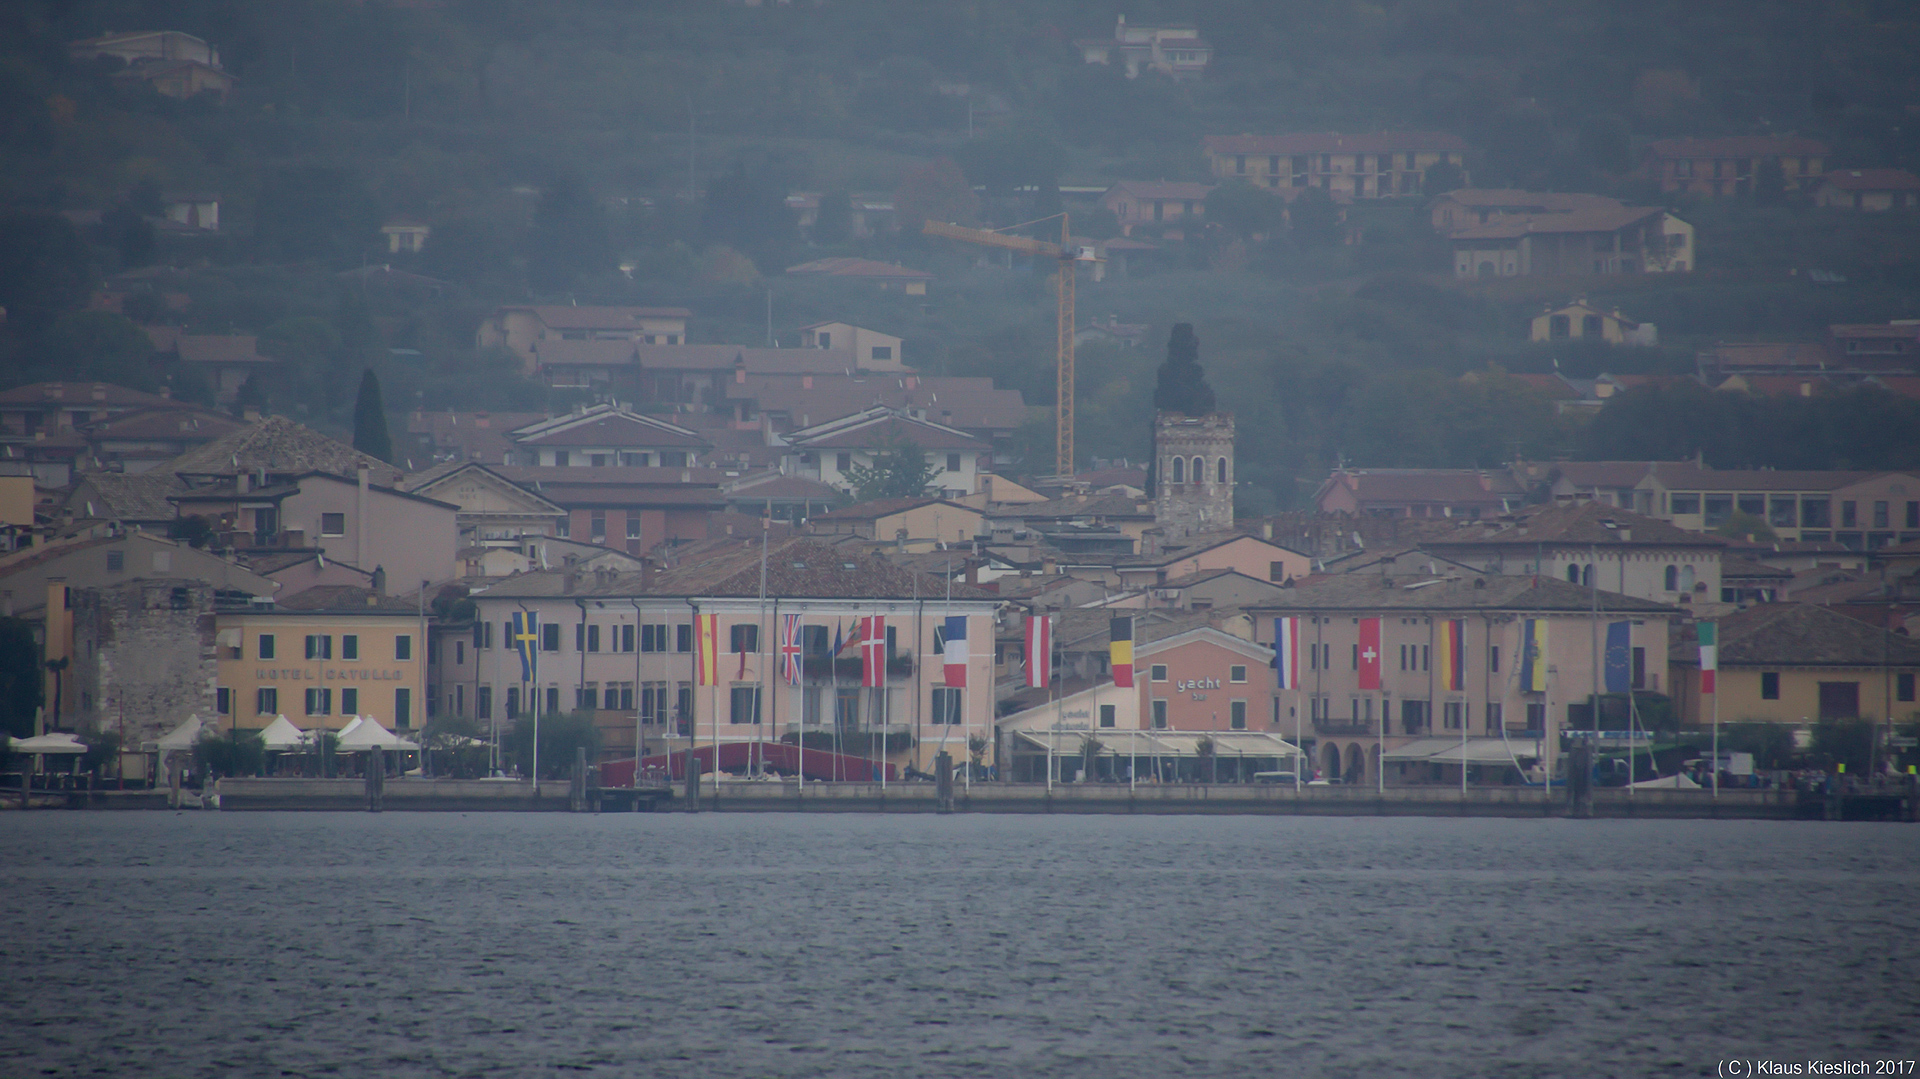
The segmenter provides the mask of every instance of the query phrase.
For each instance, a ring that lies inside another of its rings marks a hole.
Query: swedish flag
[[[536,680],[537,674],[539,643],[539,629],[537,612],[513,612],[511,624],[513,645],[519,656],[522,668],[521,682],[532,682]]]

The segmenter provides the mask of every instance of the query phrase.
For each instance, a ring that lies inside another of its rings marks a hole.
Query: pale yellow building
[[[1610,311],[1590,305],[1584,298],[1562,307],[1549,309],[1534,317],[1530,323],[1529,340],[1535,343],[1547,343],[1566,340],[1601,341],[1616,345],[1650,345],[1658,343],[1654,324],[1637,322],[1622,315],[1617,309]]]
[[[1456,135],[1430,132],[1385,132],[1368,134],[1308,133],[1303,134],[1206,136],[1202,144],[1214,177],[1242,179],[1268,188],[1319,187],[1334,195],[1363,198],[1421,194],[1427,168],[1444,163],[1461,167],[1463,180],[1469,146]]]
[[[1696,634],[1692,627],[1677,636],[1671,653],[1672,695],[1684,726],[1707,726],[1715,718],[1714,697],[1718,696],[1718,717],[1722,723],[1762,721],[1809,727],[1822,720],[1863,719],[1901,723],[1920,719],[1920,701],[1916,701],[1916,680],[1920,678],[1920,641],[1818,605],[1795,603],[1753,605],[1718,620],[1718,666],[1715,695],[1703,695]]]
[[[217,615],[218,676],[215,697],[220,727],[261,730],[281,714],[300,729],[340,730],[356,715],[373,717],[390,730],[405,730],[423,725],[427,695],[426,623],[414,601],[344,586],[326,586],[307,590],[282,604],[235,612],[223,611]]]

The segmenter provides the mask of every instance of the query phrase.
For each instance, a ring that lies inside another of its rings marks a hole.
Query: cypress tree
[[[355,406],[353,444],[354,448],[391,464],[393,453],[379,382],[371,368],[366,368],[359,387]]]
[[[1198,342],[1191,323],[1179,323],[1172,327],[1166,359],[1158,368],[1154,400],[1156,419],[1159,412],[1172,412],[1192,416],[1206,415],[1216,410],[1216,397],[1198,361]],[[1158,454],[1153,440],[1157,427],[1149,430],[1149,460],[1147,474],[1148,495],[1156,494]]]

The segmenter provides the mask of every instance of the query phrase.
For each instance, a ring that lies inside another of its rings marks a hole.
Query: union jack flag
[[[799,685],[803,678],[802,655],[802,633],[801,616],[797,614],[782,615],[783,621],[780,648],[782,674],[789,685]]]

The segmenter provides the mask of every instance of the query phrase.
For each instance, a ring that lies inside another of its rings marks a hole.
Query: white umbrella
[[[399,738],[385,728],[373,716],[360,716],[340,732],[337,748],[343,752],[354,752],[377,748],[412,751],[420,748],[416,744]]]
[[[162,753],[174,750],[191,750],[199,740],[206,723],[195,713],[155,742],[154,747]]]
[[[49,754],[84,754],[89,748],[79,741],[74,734],[67,732],[54,732],[24,739],[16,739],[11,742],[11,750],[16,753]]]
[[[271,724],[261,731],[261,738],[265,749],[272,751],[283,751],[301,748],[308,743],[308,735],[289,722],[284,715],[278,715]]]

